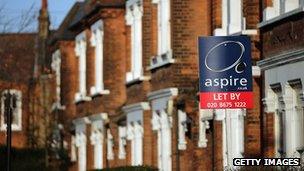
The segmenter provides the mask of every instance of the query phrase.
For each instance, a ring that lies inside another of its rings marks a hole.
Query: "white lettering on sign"
[[[240,95],[242,94],[238,93],[228,93],[230,94],[226,93],[214,93],[213,96],[213,100],[217,101],[228,100],[240,100]]]
[[[228,77],[230,78],[216,78],[212,80],[213,79],[206,79],[205,82],[205,86],[208,87],[220,87],[222,89],[227,86],[229,86],[246,87],[248,82],[249,81],[245,78],[234,78],[231,76]]]

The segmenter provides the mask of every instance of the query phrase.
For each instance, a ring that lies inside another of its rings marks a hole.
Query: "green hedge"
[[[125,166],[123,167],[109,168],[98,170],[93,170],[96,171],[157,171],[158,169],[147,166]]]

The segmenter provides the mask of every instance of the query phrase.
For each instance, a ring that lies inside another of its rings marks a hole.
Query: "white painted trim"
[[[252,66],[252,75],[255,77],[260,77],[261,75],[261,70],[259,66]]]
[[[110,94],[110,90],[105,90],[99,89],[95,86],[93,86],[90,88],[90,93],[92,98],[93,97],[101,95],[106,95]]]
[[[110,118],[108,118],[108,114],[106,113],[98,113],[100,114],[96,114],[88,116],[88,118],[90,121],[91,122],[97,121],[100,120],[106,121]]]
[[[126,3],[126,13],[125,17],[126,21],[126,24],[131,27],[131,57],[130,55],[131,61],[131,70],[127,73],[126,74],[126,83],[127,85],[140,81],[148,79],[150,79],[143,76],[143,66],[142,62],[143,58],[142,53],[142,41],[143,37],[142,28],[143,4],[142,0],[128,0]]]
[[[54,103],[52,107],[52,110],[57,109],[63,109],[64,107],[65,106],[61,105],[61,54],[60,49],[57,49],[52,55],[52,61],[51,65],[52,69],[55,73],[56,83],[56,98]]]
[[[157,17],[157,33],[158,39],[157,46],[158,44],[157,51],[158,51],[156,56],[152,57],[150,61],[150,66],[146,69],[151,70],[156,69],[161,67],[176,62],[173,58],[171,46],[171,13],[170,0],[152,0],[152,3],[157,5],[158,16]]]
[[[92,36],[91,37],[91,43],[94,48],[95,46],[95,85],[90,88],[90,93],[93,97],[94,96],[105,94],[109,94],[109,92],[108,90],[104,90],[104,83],[103,76],[104,64],[103,58],[104,54],[103,50],[104,38],[104,31],[103,29],[104,25],[102,20],[98,20],[98,21],[94,23],[91,27]]]
[[[302,61],[304,60],[304,49],[300,49],[298,50],[294,50],[276,55],[274,56],[266,56],[266,58],[257,62],[257,64],[261,69],[262,70],[266,70],[277,67],[282,65],[289,64],[297,62]]]
[[[258,24],[258,28],[266,27],[267,26],[277,22],[284,19],[304,12],[304,6],[300,6],[300,7],[291,11],[281,14],[277,16],[274,14],[269,14],[274,12],[269,11],[271,10],[269,9],[273,10],[270,8],[266,8],[266,12],[264,9],[264,16],[267,18],[269,18],[269,20],[264,20],[260,23]],[[268,15],[270,16],[267,16]]]
[[[237,32],[233,34],[231,34],[231,36],[235,36],[246,35],[250,36],[253,35],[258,35],[258,30],[256,29],[247,29],[243,30],[239,31],[241,32]]]
[[[178,95],[178,88],[166,88],[168,89],[163,89],[155,91],[148,93],[148,100],[150,101],[161,98],[166,97],[173,97]]]
[[[139,102],[141,103],[137,103],[129,105],[123,107],[122,110],[125,112],[123,113],[127,113],[127,114],[134,111],[143,110],[150,110],[150,106],[148,102]]]
[[[199,118],[199,134],[198,147],[201,148],[206,148],[207,146],[208,138],[207,140],[206,133],[207,129],[209,129],[210,128],[208,119],[209,120],[212,120],[213,118],[213,110],[207,109],[200,109]]]
[[[84,31],[82,32],[76,36],[75,41],[76,42],[75,49],[76,57],[79,57],[79,66],[78,70],[79,84],[79,89],[77,93],[75,95],[75,103],[77,103],[83,101],[87,101],[91,100],[90,97],[87,97],[86,80],[86,45],[87,47],[86,38],[86,32]]]
[[[185,133],[189,130],[187,130],[187,125],[185,125],[185,124],[187,120],[187,114],[184,112],[180,110],[178,110],[178,149],[181,150],[186,150],[187,144]]]
[[[126,159],[126,148],[125,150],[127,143],[126,141],[127,137],[127,128],[124,126],[119,126],[118,129],[118,134],[119,138],[118,143],[119,141],[118,157],[120,159]]]
[[[126,85],[130,85],[136,83],[144,81],[148,81],[152,78],[149,76],[140,76],[136,78],[134,74],[134,72],[127,72],[126,75]]]
[[[173,59],[172,51],[171,50],[169,51],[168,52],[161,55],[153,56],[150,60],[150,66],[146,69],[149,70],[153,70],[161,67],[166,65],[175,63],[175,61],[177,60]]]
[[[82,118],[78,118],[73,120],[72,122],[75,126],[83,124],[87,124],[91,123],[91,122],[88,117],[84,117]]]
[[[114,145],[114,140],[112,135],[110,129],[107,129],[107,159],[109,160],[113,160],[114,158],[114,153],[113,149]]]
[[[77,92],[75,95],[75,99],[74,103],[78,103],[83,102],[90,101],[93,99],[89,96],[83,95],[83,93]]]

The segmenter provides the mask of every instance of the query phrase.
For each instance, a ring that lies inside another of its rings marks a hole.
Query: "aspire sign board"
[[[253,108],[252,75],[251,50],[250,38],[247,36],[211,36],[209,37],[199,37],[199,58],[200,78],[199,82],[200,94],[200,108],[205,109],[239,108]]]

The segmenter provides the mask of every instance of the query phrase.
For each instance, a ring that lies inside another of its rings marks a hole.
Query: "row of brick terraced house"
[[[60,129],[64,148],[69,150],[70,158],[73,163],[71,170],[85,170],[126,166],[148,165],[163,171],[178,170],[222,170],[233,166],[232,160],[236,157],[298,157],[304,145],[303,92],[302,88],[303,74],[303,29],[304,0],[126,0],[87,0],[75,3],[56,32],[51,34],[48,39],[48,49],[51,55],[55,88],[52,110]],[[198,36],[250,36],[251,40],[254,101],[254,108],[249,110],[243,109],[199,110],[198,94]]]
[[[198,51],[197,40],[199,36],[205,36],[250,35],[252,42],[253,65],[260,57],[259,45],[260,39],[257,27],[261,14],[259,1],[235,1],[219,0],[215,1],[195,0],[131,0],[125,1],[113,0],[111,1],[88,1],[76,3],[67,16],[58,30],[51,40],[51,44],[53,51],[53,62],[58,64],[55,70],[58,77],[57,84],[58,108],[61,112],[62,122],[66,131],[71,123],[74,127],[69,142],[71,153],[71,158],[75,163],[78,170],[113,167],[129,165],[146,165],[155,167],[165,171],[174,170],[210,170],[214,168],[220,170],[227,166],[232,166],[233,157],[256,156],[261,156],[260,101],[260,73],[258,67],[253,67],[254,79],[255,107],[251,110],[240,109],[220,110],[199,110],[198,101]]]

